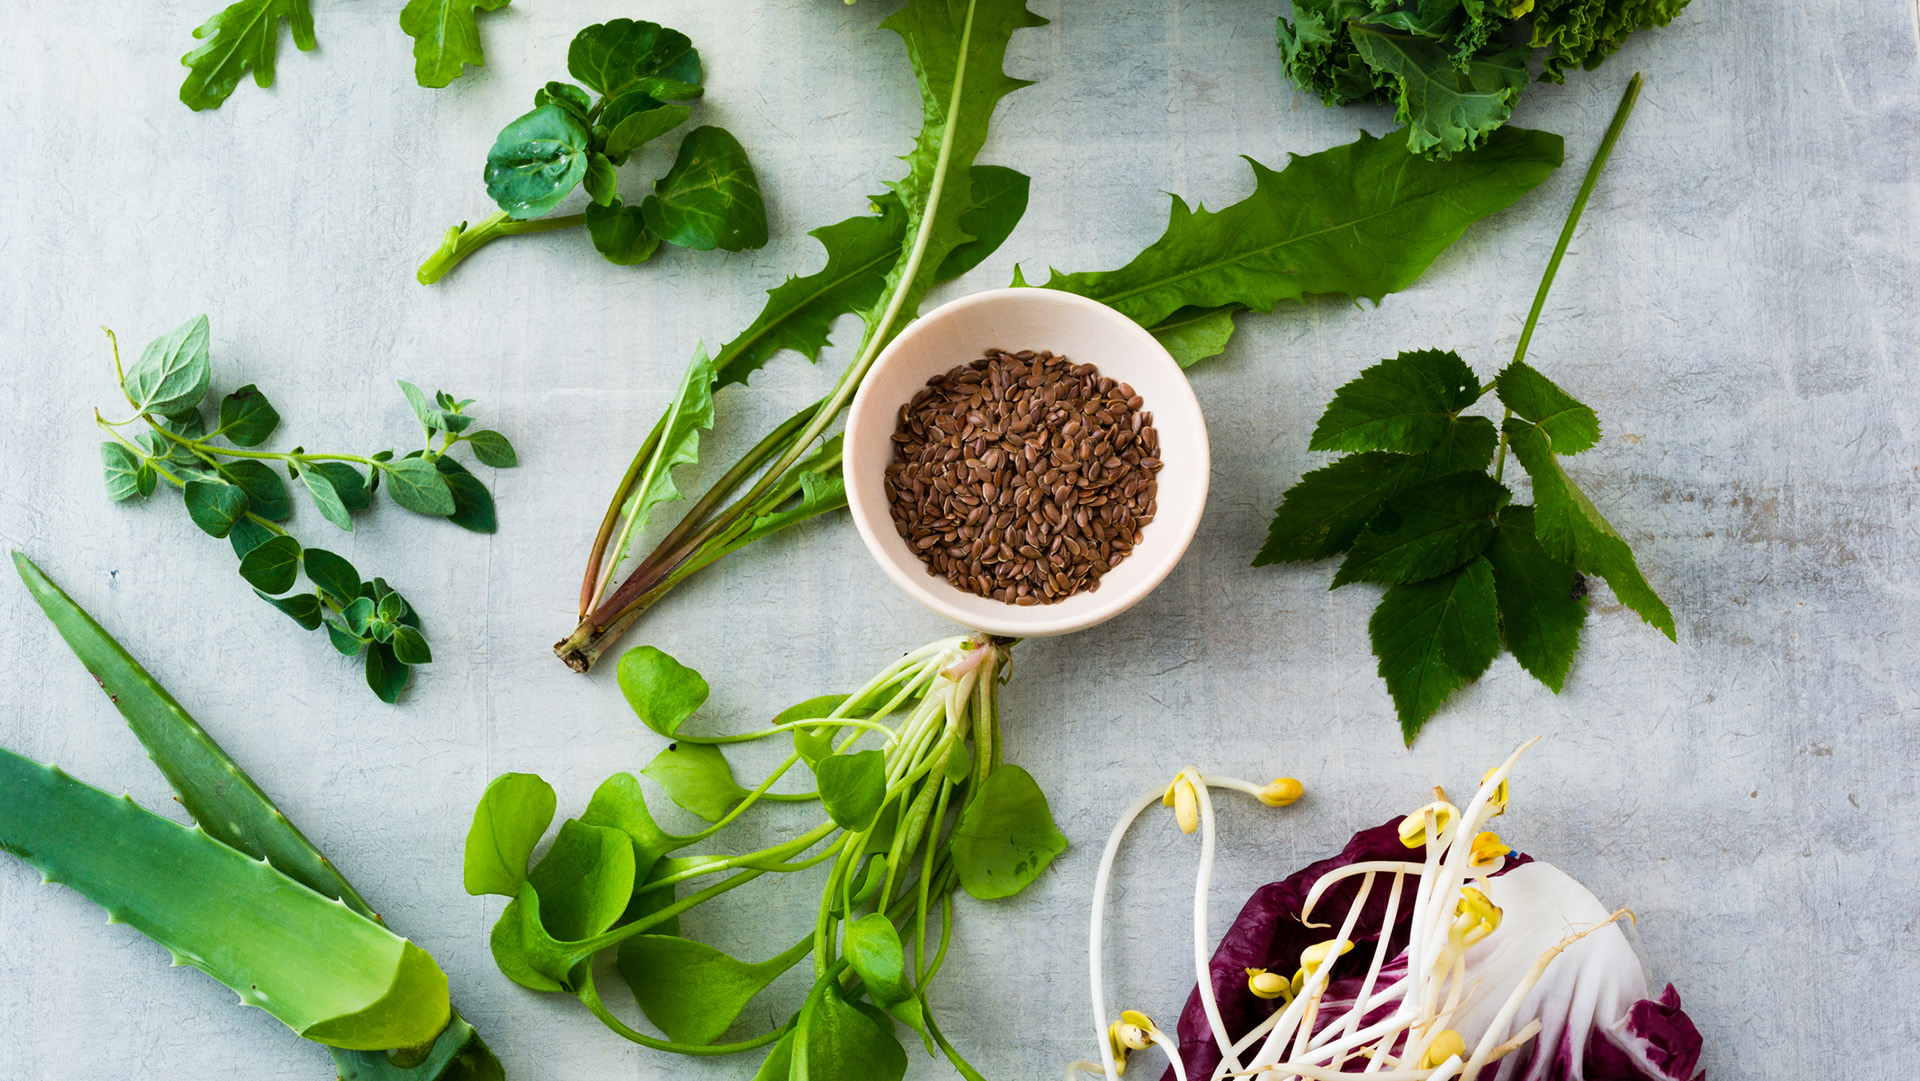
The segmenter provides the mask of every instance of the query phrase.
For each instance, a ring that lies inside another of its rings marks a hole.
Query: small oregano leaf
[[[171,415],[193,408],[205,397],[210,381],[209,326],[207,317],[202,314],[149,343],[137,361],[126,370],[123,385],[127,398],[141,412]]]
[[[509,468],[517,465],[517,455],[511,443],[506,436],[496,430],[484,429],[462,437],[472,448],[475,456],[481,463],[496,468]]]
[[[383,470],[387,476],[387,490],[394,501],[406,509],[425,515],[443,517],[454,514],[457,509],[453,494],[446,480],[434,464],[422,458],[404,458],[384,465]]]
[[[222,399],[219,412],[218,433],[237,446],[252,447],[265,442],[276,428],[281,418],[265,396],[252,384],[247,384]]]
[[[304,554],[304,564],[308,578],[340,605],[347,605],[360,595],[362,584],[359,574],[350,562],[334,553],[321,549],[307,548]]]
[[[144,459],[118,442],[108,441],[100,443],[100,453],[107,493],[112,501],[122,501],[142,496],[152,490],[150,484],[145,492],[141,491],[140,473],[145,464]]]
[[[249,502],[246,492],[237,486],[220,480],[189,480],[184,487],[184,502],[191,518],[202,530],[215,537],[225,537],[236,522],[247,513]]]
[[[281,594],[292,588],[297,577],[300,562],[301,550],[299,543],[291,536],[279,535],[251,549],[240,561],[239,574],[258,590],[268,594]]]
[[[305,629],[310,631],[320,628],[322,621],[322,606],[317,596],[311,593],[302,593],[282,598],[270,596],[256,589],[256,595],[284,613]]]

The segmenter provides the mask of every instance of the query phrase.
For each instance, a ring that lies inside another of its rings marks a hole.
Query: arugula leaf
[[[482,66],[484,62],[476,11],[495,11],[507,5],[511,0],[408,0],[400,15],[401,30],[414,39],[415,80],[421,87],[442,88],[464,73],[466,65]]]
[[[704,126],[695,129],[682,140],[675,163],[641,204],[641,213],[649,231],[668,243],[689,249],[737,251],[762,247],[768,240],[765,204],[744,147],[727,130],[718,127]]]
[[[518,118],[503,128],[488,156],[485,177],[488,194],[510,217],[521,220],[538,217],[554,209],[586,176],[591,135],[585,125],[569,111],[557,104],[545,104]]]
[[[1376,301],[1412,282],[1476,220],[1503,209],[1546,179],[1562,163],[1563,140],[1550,133],[1507,127],[1478,149],[1442,163],[1408,155],[1405,131],[1378,138],[1363,134],[1358,141],[1304,157],[1296,156],[1279,172],[1247,158],[1255,179],[1255,193],[1220,211],[1194,210],[1175,196],[1166,233],[1124,266],[1111,272],[1053,273],[1044,285],[1103,300],[1151,330],[1187,310],[1243,307],[1264,313],[1281,301],[1331,293]],[[1225,344],[1217,314],[1210,335]]]
[[[218,107],[234,90],[245,73],[251,68],[256,84],[265,89],[273,84],[281,19],[289,22],[294,43],[303,52],[316,48],[313,19],[306,0],[238,0],[196,28],[192,35],[207,42],[182,57],[182,64],[191,69],[179,92],[180,101],[197,111]]]
[[[1397,104],[1396,119],[1407,133],[1407,150],[1444,157],[1475,147],[1506,123],[1520,94],[1529,81],[1528,62],[1530,50],[1524,46],[1473,58],[1462,69],[1441,45],[1423,36],[1384,32],[1361,22],[1347,28],[1359,56],[1379,77],[1391,78]]]
[[[1338,390],[1317,424],[1309,443],[1309,450],[1373,450],[1409,453],[1430,450],[1439,445],[1463,410],[1473,405],[1483,393],[1478,380],[1456,353],[1426,350],[1404,353],[1371,366]]]
[[[1389,586],[1369,621],[1369,630],[1379,669],[1395,704],[1406,743],[1410,746],[1424,724],[1454,691],[1482,675],[1497,654],[1499,639],[1495,581],[1487,559],[1477,556],[1467,564],[1440,577]]]
[[[611,263],[624,266],[644,263],[659,249],[660,239],[647,230],[639,206],[625,204],[616,196],[610,204],[590,203],[584,212],[593,246]]]
[[[1524,361],[1514,361],[1494,381],[1498,395],[1504,405],[1522,419],[1536,423],[1548,437],[1556,454],[1572,455],[1590,448],[1600,440],[1600,425],[1597,415],[1591,408],[1576,400]]]
[[[1578,648],[1581,629],[1585,619],[1584,580],[1572,567],[1547,555],[1534,533],[1534,509],[1527,506],[1508,506],[1500,512],[1496,536],[1485,553],[1494,578],[1502,632],[1507,648],[1527,672],[1559,694]]]
[[[1351,550],[1333,580],[1334,589],[1360,580],[1388,584],[1419,581],[1452,571],[1479,555],[1491,541],[1496,529],[1494,514],[1512,498],[1506,487],[1483,473],[1459,473],[1389,496],[1378,513],[1355,538]]]

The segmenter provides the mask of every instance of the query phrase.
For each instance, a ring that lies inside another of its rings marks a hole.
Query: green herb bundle
[[[662,242],[688,249],[737,251],[762,247],[768,239],[765,206],[754,171],[741,144],[722,127],[698,126],[682,139],[675,162],[643,200],[631,205],[618,194],[618,167],[645,144],[679,127],[692,115],[688,102],[703,95],[701,59],[686,35],[651,22],[617,19],[581,29],[568,50],[568,70],[582,85],[550,81],[534,95],[535,108],[504,127],[487,157],[486,190],[501,209],[476,225],[449,227],[441,246],[417,271],[420,283],[431,284],[480,247],[501,237],[586,224],[595,248],[612,264],[635,265],[651,259]],[[591,199],[584,213],[544,218],[580,186]]]
[[[488,786],[467,841],[464,876],[467,892],[511,897],[493,930],[491,947],[502,972],[527,988],[575,995],[611,1030],[645,1047],[691,1055],[733,1054],[771,1046],[757,1077],[795,1081],[900,1081],[908,1062],[895,1025],[917,1034],[931,1056],[938,1047],[967,1078],[980,1076],[940,1032],[928,993],[955,933],[954,888],[984,899],[1010,897],[1028,886],[1066,846],[1031,775],[1000,760],[998,685],[1006,671],[1008,643],[979,636],[944,640],[907,654],[853,694],[811,698],[782,712],[763,730],[737,735],[696,735],[683,728],[708,697],[709,685],[697,673],[651,646],[630,650],[619,663],[620,688],[645,725],[674,741],[643,770],[680,806],[713,824],[691,835],[668,834],[655,823],[636,777],[622,772],[603,782],[580,817],[565,820],[544,857],[527,865],[556,810],[555,791],[536,775],[507,773]],[[816,914],[790,947],[768,958],[744,962],[683,934],[678,917],[768,873],[796,873],[825,867]],[[760,801],[818,801],[824,820],[784,842],[740,855],[673,855],[720,833]],[[780,976],[811,956],[811,990],[786,1023],[724,1043],[748,1005]],[[793,749],[769,775],[750,788],[737,781],[721,746],[755,740],[790,740]],[[663,1039],[637,1030],[614,1014],[596,987],[595,957],[612,954],[617,971]],[[769,789],[803,762],[814,776],[814,792],[778,795]]]
[[[1391,103],[1407,133],[1407,149],[1440,157],[1473,148],[1505,123],[1528,82],[1536,53],[1543,62],[1539,80],[1560,83],[1570,68],[1595,69],[1635,31],[1668,25],[1689,0],[1292,0],[1292,19],[1278,19],[1278,40],[1286,72],[1303,91],[1319,94],[1328,106],[1365,102]]]
[[[366,682],[383,701],[395,702],[409,680],[411,666],[432,662],[415,608],[381,578],[365,579],[347,559],[324,549],[305,547],[282,525],[294,515],[290,487],[271,466],[276,462],[305,490],[319,514],[344,531],[353,530],[352,514],[369,508],[383,481],[391,500],[414,513],[447,519],[471,531],[490,533],[498,527],[493,497],[481,480],[448,453],[466,443],[480,462],[498,468],[518,463],[508,437],[489,429],[469,431],[474,418],[464,411],[472,404],[439,391],[431,400],[410,382],[399,383],[425,433],[426,445],[399,457],[390,449],[369,455],[259,450],[278,429],[280,414],[252,383],[219,398],[213,428],[201,409],[211,394],[209,324],[204,314],[148,344],[136,362],[124,369],[114,340],[115,375],[134,416],[112,422],[96,411],[96,421],[112,438],[100,445],[107,493],[116,502],[148,497],[162,481],[183,493],[183,505],[194,524],[211,536],[228,539],[239,561],[239,572],[259,596],[310,631],[325,627],[331,643],[345,656],[365,655]],[[312,590],[292,593],[303,568]],[[122,429],[144,426],[130,437]]]
[[[1525,361],[1528,344],[1579,218],[1637,97],[1641,79],[1635,75],[1582,185],[1540,285],[1511,363],[1485,386],[1453,351],[1406,352],[1368,368],[1338,391],[1311,436],[1310,450],[1348,452],[1331,464],[1309,472],[1285,494],[1255,565],[1319,560],[1346,553],[1332,588],[1365,581],[1387,587],[1368,625],[1374,650],[1409,744],[1449,696],[1487,670],[1503,643],[1525,670],[1558,693],[1570,671],[1587,611],[1585,575],[1600,575],[1624,605],[1672,639],[1674,618],[1640,571],[1631,549],[1560,462],[1594,446],[1601,436],[1598,416]],[[1509,449],[1531,479],[1534,505],[1516,505],[1502,479]],[[1503,421],[1465,414],[1491,392],[1505,409]]]

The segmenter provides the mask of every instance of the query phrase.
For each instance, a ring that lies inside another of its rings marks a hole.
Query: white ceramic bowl
[[[844,443],[843,470],[852,517],[865,544],[887,574],[903,591],[935,612],[970,629],[1014,638],[1059,635],[1092,626],[1124,611],[1150,593],[1176,565],[1196,531],[1205,504],[1210,472],[1209,446],[1202,412],[1181,368],[1152,336],[1126,316],[1094,300],[1040,287],[984,291],[946,304],[914,322],[879,355],[851,404]],[[1096,364],[1100,374],[1132,385],[1152,414],[1161,447],[1157,513],[1128,557],[1102,576],[1098,592],[1082,592],[1057,603],[1022,607],[967,593],[931,573],[896,530],[885,493],[884,472],[892,457],[899,409],[934,376],[977,359],[992,349],[1051,351],[1075,362]]]

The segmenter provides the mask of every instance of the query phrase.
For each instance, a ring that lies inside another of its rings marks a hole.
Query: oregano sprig
[[[1486,671],[1503,643],[1525,670],[1558,694],[1571,667],[1586,614],[1586,575],[1603,577],[1621,602],[1671,639],[1676,636],[1672,614],[1642,574],[1632,551],[1560,461],[1598,444],[1599,416],[1525,361],[1528,345],[1573,232],[1638,96],[1642,78],[1634,75],[1566,220],[1510,364],[1485,386],[1454,351],[1405,352],[1370,367],[1337,391],[1312,433],[1308,449],[1347,453],[1327,466],[1311,471],[1285,494],[1255,565],[1319,560],[1346,553],[1332,587],[1367,581],[1387,587],[1369,623],[1370,638],[1408,745],[1451,694]],[[1532,480],[1534,505],[1516,505],[1502,477],[1509,449]],[[1505,409],[1501,422],[1465,413],[1492,393]]]
[[[310,631],[325,627],[332,645],[347,657],[364,653],[366,682],[386,702],[396,701],[414,665],[430,663],[432,655],[414,608],[381,578],[364,579],[347,559],[324,549],[305,547],[282,525],[294,515],[293,494],[273,466],[277,465],[305,490],[317,512],[344,531],[353,530],[352,514],[369,508],[384,479],[391,500],[410,511],[448,519],[471,531],[490,533],[498,527],[494,502],[485,484],[448,452],[464,442],[481,463],[501,469],[518,463],[508,437],[491,429],[469,431],[474,418],[464,410],[474,403],[439,392],[430,398],[411,383],[399,382],[423,430],[425,446],[402,455],[388,449],[368,455],[259,450],[277,430],[281,417],[261,390],[250,383],[218,399],[215,426],[209,430],[202,408],[211,390],[209,324],[203,314],[148,344],[135,364],[123,369],[116,339],[110,330],[116,376],[134,416],[112,421],[95,411],[96,422],[112,437],[100,447],[108,496],[117,501],[150,496],[161,481],[182,493],[184,507],[194,523],[211,536],[226,538],[240,561],[238,571],[262,598]],[[303,567],[312,590],[292,593]]]

